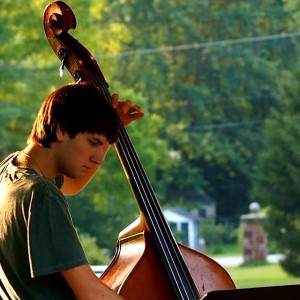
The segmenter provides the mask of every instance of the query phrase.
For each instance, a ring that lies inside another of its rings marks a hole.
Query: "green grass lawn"
[[[283,285],[300,284],[300,279],[289,275],[283,270],[279,264],[262,264],[258,265],[233,267],[224,267],[232,278],[238,289],[239,288],[244,288],[259,287],[270,286]],[[206,255],[216,258],[219,257],[224,257],[237,256],[241,255],[242,251],[241,246],[233,245],[222,246],[222,250],[220,253],[216,253],[211,249],[207,249]]]
[[[211,257],[224,257],[237,256],[241,255],[242,252],[243,254],[242,245],[230,244],[228,245],[221,245],[223,246],[217,249],[213,248],[209,248],[205,249],[205,254]]]
[[[300,278],[293,277],[289,275],[277,264],[264,264],[266,265],[250,266],[228,267],[225,268],[228,272],[238,288],[244,288],[266,286],[284,285],[295,284],[300,284]]]

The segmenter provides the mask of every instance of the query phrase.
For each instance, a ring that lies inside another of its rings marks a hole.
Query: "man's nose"
[[[94,164],[101,165],[103,161],[103,150],[101,149],[102,150],[97,149],[97,151],[95,151],[91,157],[91,160]]]

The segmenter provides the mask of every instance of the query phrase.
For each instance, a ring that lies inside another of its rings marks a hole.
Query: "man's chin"
[[[87,171],[87,169],[85,169],[81,171],[76,174],[75,175],[75,179],[81,179],[86,175]]]
[[[74,174],[75,173],[71,174],[68,174],[67,176],[72,179],[75,180],[79,180],[83,178],[85,174],[85,172],[80,172],[82,173],[78,173]]]

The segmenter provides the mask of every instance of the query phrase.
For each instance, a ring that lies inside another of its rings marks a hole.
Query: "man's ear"
[[[57,142],[58,140],[59,142],[63,141],[67,134],[66,133],[66,132],[61,130],[59,126],[57,126],[56,133]]]

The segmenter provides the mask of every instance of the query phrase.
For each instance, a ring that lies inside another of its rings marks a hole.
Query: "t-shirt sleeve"
[[[55,188],[52,190],[42,184],[34,188],[31,193],[27,231],[28,249],[30,264],[30,268],[31,276],[33,277],[55,273],[81,265],[86,264],[87,260],[81,245],[79,241],[77,233],[72,221],[67,203],[63,195]]]

